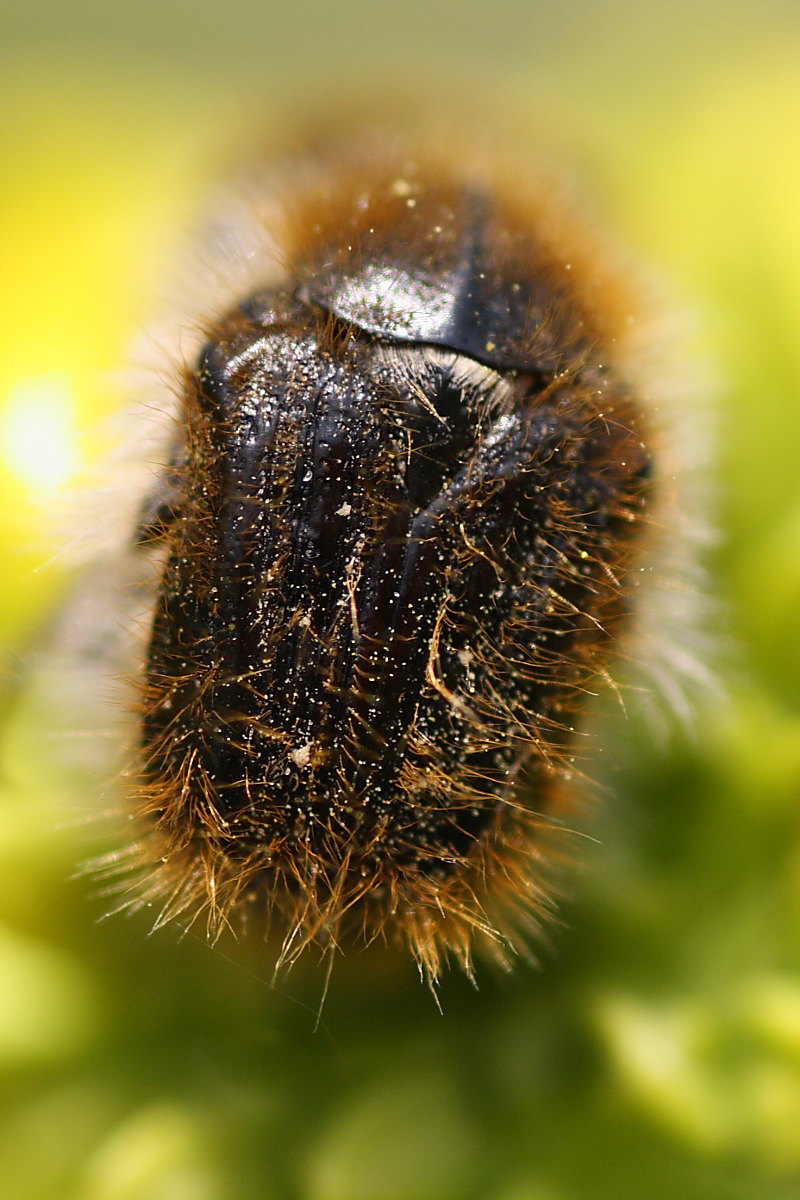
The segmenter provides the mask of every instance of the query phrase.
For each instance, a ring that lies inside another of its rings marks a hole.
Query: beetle
[[[434,985],[449,956],[470,972],[476,948],[507,964],[552,908],[553,874],[575,799],[576,755],[594,690],[618,673],[660,484],[651,413],[628,368],[624,343],[631,310],[624,290],[556,196],[403,139],[372,136],[302,159],[299,167],[249,185],[253,243],[244,255],[247,287],[203,325],[202,347],[180,375],[178,415],[168,460],[139,520],[138,542],[160,571],[150,638],[138,687],[139,753],[132,784],[138,871],[129,903],[161,902],[164,918],[205,911],[212,931],[255,909],[282,928],[281,962],[292,962],[304,948],[383,937],[406,946]],[[261,203],[269,187],[279,193],[271,208]]]

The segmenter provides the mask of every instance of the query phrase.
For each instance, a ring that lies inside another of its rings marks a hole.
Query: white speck
[[[352,507],[349,502],[344,501],[338,510],[337,509],[334,515],[338,515],[344,517],[349,516],[352,510]]]
[[[309,742],[304,745],[295,749],[290,752],[290,757],[296,765],[301,768],[307,767],[310,761],[313,742]]]

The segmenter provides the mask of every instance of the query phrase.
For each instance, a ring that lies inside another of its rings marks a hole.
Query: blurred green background
[[[786,1200],[800,1196],[800,96],[800,8],[794,0],[677,0],[669,4],[557,2],[252,3],[5,0],[0,15],[0,625],[5,673],[0,818],[0,1194],[7,1200],[471,1200]],[[477,991],[454,972],[443,979],[441,1016],[407,962],[368,954],[337,963],[319,1031],[314,1029],[323,973],[313,961],[272,987],[267,956],[260,945],[212,948],[171,928],[148,937],[148,917],[100,919],[107,905],[75,867],[114,839],[83,818],[108,802],[102,770],[55,731],[81,728],[81,697],[53,695],[37,684],[49,621],[71,577],[54,513],[58,487],[79,485],[110,439],[104,422],[124,405],[131,341],[158,303],[168,245],[192,208],[215,146],[244,112],[278,130],[298,106],[327,108],[400,87],[456,108],[464,95],[564,142],[633,251],[669,280],[696,320],[689,350],[719,392],[719,542],[712,559],[713,584],[729,617],[728,697],[699,711],[693,733],[657,747],[636,721],[613,721],[605,807],[584,822],[588,837],[539,971],[523,965],[509,979],[480,968]]]

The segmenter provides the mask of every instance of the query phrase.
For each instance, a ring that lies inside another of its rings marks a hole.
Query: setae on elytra
[[[251,177],[236,205],[239,225],[221,257],[228,299],[204,322],[198,352],[182,369],[163,467],[141,514],[135,554],[158,575],[149,639],[135,683],[139,726],[136,764],[127,772],[138,836],[130,854],[113,859],[128,905],[159,903],[163,919],[205,914],[212,935],[246,909],[280,931],[279,962],[290,963],[310,944],[329,949],[379,937],[407,946],[432,984],[451,955],[469,972],[477,948],[506,963],[537,931],[552,904],[553,867],[563,856],[563,825],[575,806],[577,747],[595,691],[624,677],[623,659],[643,652],[636,615],[672,500],[675,461],[662,418],[637,374],[635,309],[613,266],[548,186],[390,134],[362,134]]]

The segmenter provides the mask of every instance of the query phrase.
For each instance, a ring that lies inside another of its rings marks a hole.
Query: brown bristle
[[[559,209],[533,188],[514,192],[487,168],[478,172],[389,141],[382,151],[372,140],[306,160],[274,184],[284,216],[257,234],[247,294],[205,327],[205,346],[183,379],[178,429],[160,486],[144,508],[139,552],[160,555],[163,566],[146,666],[139,682],[140,761],[134,775],[138,871],[128,903],[160,902],[164,919],[205,915],[212,936],[246,910],[262,914],[274,933],[278,961],[291,963],[306,946],[335,947],[380,937],[407,947],[432,983],[449,956],[470,972],[476,948],[505,963],[547,919],[575,796],[576,744],[592,692],[615,674],[659,480],[650,421],[624,367],[624,292]]]

